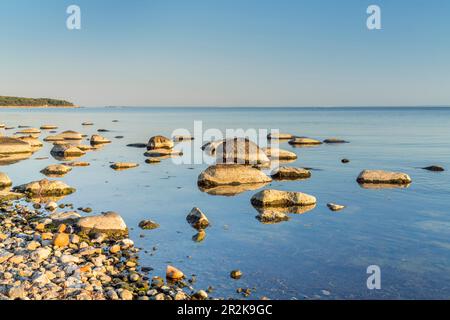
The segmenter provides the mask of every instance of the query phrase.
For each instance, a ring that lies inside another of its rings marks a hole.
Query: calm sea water
[[[78,207],[92,206],[95,213],[111,210],[119,212],[132,230],[130,236],[141,249],[141,265],[155,268],[151,275],[163,275],[167,263],[174,264],[188,275],[197,274],[196,288],[214,287],[213,296],[239,298],[236,288],[256,288],[250,298],[295,299],[313,298],[330,299],[355,298],[450,298],[450,177],[448,172],[432,173],[418,168],[434,164],[450,168],[450,108],[337,108],[275,109],[127,108],[84,108],[49,110],[0,110],[0,122],[11,126],[26,125],[37,127],[48,123],[58,125],[61,130],[73,129],[89,135],[101,128],[112,130],[103,134],[114,142],[79,159],[91,163],[91,167],[77,168],[61,179],[77,189],[76,193],[64,199]],[[291,215],[291,221],[265,226],[254,217],[258,214],[249,202],[254,190],[231,197],[215,196],[199,191],[196,184],[198,175],[207,165],[175,165],[170,159],[155,165],[146,164],[142,149],[126,147],[128,143],[147,142],[151,136],[159,134],[170,136],[174,129],[181,128],[192,130],[196,120],[203,120],[203,128],[279,129],[284,132],[321,139],[338,136],[352,143],[341,145],[323,145],[312,148],[293,148],[284,142],[280,147],[296,152],[299,160],[289,165],[315,168],[312,178],[304,181],[275,182],[265,187],[304,192],[318,197],[318,205],[313,211],[300,215]],[[369,190],[361,188],[354,180],[362,169],[398,170],[408,173],[414,182],[408,189]],[[44,147],[29,159],[12,165],[0,167],[0,171],[7,173],[16,185],[43,178],[39,171],[48,165],[59,162],[51,157],[47,160],[34,160],[38,157],[48,156],[52,145],[46,142]],[[207,238],[201,243],[192,242],[194,231],[186,222],[185,217],[194,206],[200,207],[207,215],[212,225],[207,231]],[[381,290],[369,290],[366,285],[368,265],[378,265],[381,269]],[[113,160],[139,162],[140,168],[116,172],[108,167]],[[158,230],[141,231],[136,225],[143,219],[153,219],[161,225]],[[328,201],[348,205],[345,210],[334,213],[326,208]],[[233,280],[228,276],[232,269],[240,269],[245,275],[239,280]],[[82,121],[94,121],[94,127],[81,127]],[[352,161],[344,165],[339,161],[345,157]],[[114,139],[121,134],[124,139]]]

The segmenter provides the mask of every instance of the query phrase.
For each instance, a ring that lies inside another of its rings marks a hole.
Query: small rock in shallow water
[[[194,228],[198,230],[207,228],[209,226],[209,222],[206,216],[199,208],[195,207],[191,211],[186,218],[187,222]]]
[[[408,184],[412,182],[411,178],[407,174],[400,172],[392,172],[380,170],[364,170],[358,175],[357,182],[362,184],[366,183],[377,184]]]
[[[159,224],[151,220],[144,220],[140,222],[139,225],[140,228],[146,230],[150,230],[154,229],[159,228]]]
[[[350,162],[350,160],[345,158],[340,161],[345,164]]]
[[[444,168],[440,166],[433,165],[431,166],[430,166],[422,168],[422,169],[435,172],[442,172],[446,170]]]
[[[345,206],[343,205],[341,205],[333,203],[328,203],[327,206],[331,211],[339,211],[345,208]]]
[[[166,271],[166,277],[169,279],[175,280],[179,280],[183,278],[184,276],[183,272],[176,268],[172,266],[168,265]]]
[[[241,271],[239,270],[233,270],[232,272],[231,270],[230,276],[231,278],[236,279],[240,279],[242,276],[243,275]]]
[[[301,206],[307,206],[316,204],[317,201],[315,197],[310,195],[299,192],[280,191],[280,190],[267,189],[260,192],[256,194],[251,198],[251,202],[254,206],[261,207],[269,206],[278,207]]]

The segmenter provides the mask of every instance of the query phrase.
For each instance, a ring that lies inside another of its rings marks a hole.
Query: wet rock
[[[446,170],[443,167],[435,165],[431,165],[433,166],[430,166],[422,168],[422,169],[435,172],[442,172]]]
[[[198,230],[207,228],[209,226],[209,222],[206,216],[199,208],[196,207],[191,210],[191,212],[187,215],[186,219],[189,224],[194,228]]]
[[[140,222],[139,225],[140,228],[146,230],[152,230],[160,227],[161,226],[157,223],[151,220],[144,220]]]
[[[298,146],[307,145],[305,146],[312,145],[319,145],[323,143],[321,141],[306,137],[295,137],[289,141],[289,144],[294,145],[300,145]]]
[[[168,265],[166,271],[166,278],[174,280],[180,280],[185,277],[184,276],[183,272],[176,268],[170,265]]]
[[[295,153],[285,150],[277,148],[269,147],[265,148],[261,148],[272,161],[277,160],[282,160],[280,161],[287,160],[293,160],[297,159],[297,155]]]
[[[281,180],[293,180],[306,179],[311,177],[311,172],[308,170],[302,168],[290,167],[278,167],[272,175],[273,180],[274,179]]]
[[[58,207],[57,203],[52,201],[48,203],[45,207],[46,210],[51,212],[55,211]]]
[[[15,255],[14,254],[10,252],[3,249],[0,249],[0,264],[5,262],[11,258],[11,257]]]
[[[39,140],[36,138],[32,136],[21,136],[23,137],[18,137],[16,138],[20,140],[26,142],[31,146],[33,152],[37,151],[37,148],[39,148],[43,146],[43,143]]]
[[[151,137],[147,145],[147,149],[149,150],[162,149],[172,149],[174,146],[174,144],[172,140],[166,137],[159,135],[157,136]]]
[[[56,135],[52,135],[45,138],[44,141],[50,142],[65,141],[79,141],[83,139],[83,137],[81,133],[74,131],[70,130],[66,130],[68,131],[65,131]]]
[[[267,135],[267,139],[270,140],[289,140],[295,137],[291,134],[285,133],[271,133]]]
[[[147,144],[143,143],[130,143],[132,144],[127,144],[127,147],[140,148],[146,148],[147,146]]]
[[[264,151],[256,144],[248,139],[240,138],[233,138],[224,140],[216,146],[215,151],[216,164],[258,164],[269,163],[270,161]]]
[[[239,270],[233,270],[232,272],[231,270],[230,276],[231,278],[236,279],[240,279],[242,276],[243,275],[241,271]]]
[[[208,298],[208,294],[203,290],[199,290],[199,291],[195,293],[192,297],[194,300],[206,300]]]
[[[289,220],[289,217],[285,212],[281,211],[266,209],[262,210],[258,210],[259,214],[256,218],[262,223],[265,224],[274,224]]]
[[[345,158],[340,161],[344,164],[346,164],[350,162],[350,161],[351,160]]]
[[[155,157],[151,157],[145,160],[145,162],[149,164],[153,164],[160,163],[161,161],[161,159]]]
[[[71,171],[72,169],[71,167],[63,165],[49,165],[51,166],[47,166],[45,169],[41,170],[41,174],[42,173],[45,175],[64,175]]]
[[[343,205],[341,205],[333,203],[328,203],[327,206],[331,211],[339,211],[344,209],[346,207]]]
[[[12,184],[12,182],[10,178],[4,173],[0,172],[0,189],[10,187]]]
[[[279,191],[280,190],[267,189],[269,190],[264,190],[256,194],[251,198],[251,202],[254,206],[263,207],[279,207],[302,206],[308,206],[316,204],[317,199],[313,196],[299,192]]]
[[[154,150],[150,150],[144,153],[144,156],[149,157],[157,158],[160,157],[164,157],[181,156],[183,155],[182,151],[169,149],[152,149]]]
[[[82,156],[86,153],[84,151],[73,145],[69,144],[55,144],[51,150],[51,154],[55,156],[66,157],[77,157]]]
[[[253,183],[249,184],[231,185],[223,185],[212,187],[205,187],[199,186],[199,190],[207,193],[211,195],[222,196],[234,196],[245,192],[257,190],[262,188],[270,182],[266,182],[264,183]]]
[[[227,165],[223,164],[215,165],[209,167],[198,176],[198,185],[201,187],[214,187],[222,185],[233,185],[263,183],[271,182],[273,180],[260,170],[247,166],[235,164]]]
[[[94,123],[89,121],[85,121],[87,122],[83,122],[82,125],[85,126],[90,126],[94,125]]]
[[[94,232],[102,232],[109,235],[128,235],[128,229],[124,221],[120,215],[114,212],[107,212],[101,215],[80,218],[77,222],[76,225],[82,230],[89,233]]]
[[[64,182],[44,179],[37,181],[31,182],[20,186],[14,187],[13,190],[18,192],[33,196],[58,196],[71,194],[76,191],[74,188],[70,187],[66,184]]]
[[[74,161],[65,163],[63,164],[70,167],[85,167],[90,166],[90,163],[89,162]]]
[[[176,135],[178,136],[174,136],[173,139],[175,142],[190,141],[194,140],[194,137],[187,135],[186,136],[182,135]]]
[[[42,131],[36,128],[26,128],[28,129],[24,129],[17,132],[17,134],[40,134],[41,132]]]
[[[330,139],[326,139],[322,142],[329,144],[335,144],[350,143],[347,141],[342,139],[334,138],[328,138]]]
[[[123,170],[137,167],[140,165],[136,163],[122,162],[117,162],[113,164],[110,167],[115,170]]]
[[[361,184],[398,184],[400,185],[409,184],[412,182],[411,178],[407,174],[399,172],[392,172],[380,170],[364,170],[358,175],[357,182]]]
[[[107,144],[112,142],[110,140],[100,135],[95,134],[91,136],[90,141],[91,145]]]
[[[200,229],[198,233],[193,236],[192,239],[195,242],[202,242],[206,237],[206,232],[204,230]]]
[[[0,137],[0,155],[22,154],[31,154],[32,150],[30,144],[21,140],[9,137]]]

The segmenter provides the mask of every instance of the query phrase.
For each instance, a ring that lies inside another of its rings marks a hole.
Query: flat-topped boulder
[[[289,142],[289,144],[294,145],[302,146],[303,145],[307,146],[310,145],[318,145],[322,144],[322,142],[318,140],[306,137],[293,137]]]
[[[265,183],[270,182],[273,180],[263,172],[250,166],[235,164],[217,164],[209,167],[200,174],[198,178],[198,185],[201,187],[212,187],[224,185],[239,185],[244,184]]]
[[[294,136],[294,135],[287,133],[271,133],[267,135],[267,139],[270,140],[289,140],[295,137]]]
[[[163,149],[172,149],[174,146],[174,144],[172,140],[168,138],[161,135],[156,136],[152,137],[151,137],[148,142],[147,147],[148,150]]]
[[[128,229],[122,217],[118,213],[112,212],[107,212],[101,215],[82,217],[76,222],[76,226],[80,228],[84,232],[88,233],[95,232],[99,232],[107,234],[120,235],[128,235]]]
[[[315,197],[304,193],[298,192],[283,191],[271,189],[267,189],[259,192],[251,198],[251,202],[254,206],[261,207],[281,207],[304,206],[310,206],[315,205],[317,201]]]
[[[50,180],[44,179],[42,180],[36,181],[21,185],[13,188],[13,191],[24,193],[30,196],[59,196],[71,194],[76,190],[61,181]]]
[[[26,142],[15,138],[7,137],[0,137],[0,155],[17,154],[25,153],[25,154],[29,153],[31,154],[32,153],[32,149],[29,143]]]
[[[63,224],[61,223],[68,224],[72,224],[79,220],[82,216],[80,214],[74,211],[69,211],[65,212],[62,212],[52,213],[49,217],[54,223],[59,224]]]
[[[357,182],[361,184],[397,184],[402,185],[409,184],[413,181],[408,174],[400,172],[392,172],[380,170],[363,170],[357,178]]]
[[[63,143],[65,144],[55,144],[51,150],[51,154],[63,157],[76,157],[81,156],[85,154],[85,152],[81,150],[76,146],[71,144]]]
[[[215,151],[216,164],[256,164],[269,163],[270,161],[265,153],[257,144],[253,142],[248,139],[242,138],[234,138],[230,139],[226,139],[216,146]]]
[[[18,134],[40,134],[41,132],[41,130],[36,128],[28,128],[21,130],[16,133]]]
[[[106,144],[107,144],[112,142],[108,139],[100,135],[96,134],[95,134],[91,136],[90,141],[91,145]]]
[[[277,159],[282,161],[285,160],[295,160],[297,159],[297,155],[293,152],[277,148],[271,147],[265,147],[267,148],[262,148],[262,149],[271,160],[273,161]]]
[[[89,162],[77,161],[73,161],[64,163],[63,164],[70,167],[85,167],[90,166],[90,163]]]
[[[70,130],[66,130],[68,131],[65,131],[56,135],[49,136],[44,139],[44,141],[52,142],[55,141],[78,141],[83,139],[83,135],[81,133],[74,131]]]
[[[273,179],[282,180],[291,180],[306,179],[311,177],[311,172],[308,170],[303,168],[291,167],[280,167],[275,170],[275,172],[271,175]]]
[[[53,130],[58,129],[58,126],[49,124],[45,124],[41,126],[40,129],[43,130]]]
[[[10,178],[5,173],[1,172],[0,173],[0,189],[6,188],[11,186],[12,184],[12,182]]]
[[[140,165],[136,163],[126,162],[117,162],[113,164],[110,167],[115,170],[122,170],[134,168],[139,166]]]
[[[68,173],[72,170],[72,168],[68,166],[60,164],[55,164],[57,165],[49,165],[40,172],[46,175],[64,175]]]

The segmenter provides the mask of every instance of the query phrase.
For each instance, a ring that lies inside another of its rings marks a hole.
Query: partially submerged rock
[[[271,133],[267,135],[267,139],[270,140],[288,140],[294,138],[294,135],[286,133]]]
[[[90,163],[88,162],[77,161],[73,161],[71,162],[63,163],[64,165],[72,167],[85,167],[90,166]]]
[[[191,210],[191,212],[187,215],[186,219],[189,224],[194,228],[198,230],[204,229],[208,227],[209,225],[209,221],[206,216],[199,208],[196,207]]]
[[[63,224],[61,223],[68,224],[72,224],[79,220],[82,216],[80,214],[74,211],[69,211],[65,212],[62,212],[54,213],[49,216],[50,219],[57,224]]]
[[[144,153],[144,156],[149,157],[157,158],[159,157],[163,157],[182,156],[184,152],[180,151],[171,149],[167,149],[161,148],[163,149],[156,149],[150,150]]]
[[[346,207],[343,205],[341,205],[333,203],[328,203],[327,206],[331,211],[339,211],[344,209]]]
[[[317,201],[315,197],[304,193],[298,192],[283,191],[271,189],[267,189],[257,193],[251,198],[251,202],[254,206],[261,207],[280,207],[303,206],[308,206],[315,205]]]
[[[32,150],[30,144],[24,141],[17,139],[9,137],[0,137],[0,155],[22,154],[31,154]]]
[[[290,219],[288,215],[284,212],[283,212],[275,210],[266,209],[268,210],[263,210],[259,211],[259,215],[256,217],[261,223],[268,224],[272,224],[279,223],[284,221],[288,221]]]
[[[190,141],[194,140],[194,137],[187,135],[177,135],[173,137],[173,139],[175,142]]]
[[[430,166],[422,168],[422,169],[435,172],[442,172],[446,170],[443,167],[435,165],[431,165],[433,166]]]
[[[152,137],[151,137],[148,142],[147,147],[148,150],[163,149],[172,149],[174,146],[174,144],[172,140],[168,138],[161,135],[156,136]]]
[[[120,215],[114,212],[107,212],[101,215],[85,217],[79,219],[76,224],[82,231],[87,233],[98,232],[114,235],[128,235],[128,229],[124,221]]]
[[[264,151],[256,144],[248,139],[240,138],[233,138],[224,140],[216,146],[215,151],[216,164],[254,164],[269,163],[270,161]]]
[[[184,278],[184,273],[180,270],[170,265],[168,265],[166,271],[166,278],[173,280],[180,280]]]
[[[147,144],[145,143],[130,143],[132,144],[127,144],[127,147],[140,148],[146,148],[147,146]]]
[[[59,128],[55,125],[47,124],[43,125],[39,128],[42,130],[52,130],[57,129]]]
[[[55,144],[51,150],[51,154],[56,156],[63,157],[77,157],[85,155],[85,152],[77,147],[71,144],[63,143],[65,144]]]
[[[115,170],[123,170],[137,167],[140,165],[136,163],[122,162],[117,162],[113,164],[110,167]]]
[[[306,137],[295,137],[289,141],[289,144],[294,145],[302,146],[303,145],[307,146],[310,145],[318,145],[322,144],[322,142],[318,140]]]
[[[293,180],[306,179],[311,177],[311,172],[308,170],[303,168],[289,167],[279,167],[279,168],[275,170],[275,172],[271,175],[273,179],[282,180]]]
[[[199,186],[199,190],[207,193],[211,195],[222,196],[234,196],[245,192],[257,190],[262,188],[270,182],[266,182],[264,183],[251,183],[236,185],[222,185],[211,187],[205,187]]]
[[[74,131],[70,130],[66,130],[68,131],[65,131],[56,135],[49,136],[44,139],[44,141],[52,142],[57,141],[79,141],[83,139],[83,137],[81,133]]]
[[[0,203],[3,202],[15,200],[17,200],[25,197],[25,195],[21,193],[13,192],[10,191],[6,189],[3,189],[3,191],[0,187]]]
[[[252,167],[243,165],[233,164],[228,165],[224,164],[217,164],[209,167],[200,174],[198,178],[198,185],[201,187],[207,187],[209,188],[224,185],[234,185],[262,183],[272,182],[271,178],[261,171]]]
[[[13,188],[13,191],[17,191],[21,193],[24,193],[30,196],[58,196],[72,194],[76,190],[63,182],[59,181],[43,179],[43,180],[36,181],[21,185]]]
[[[100,135],[96,134],[95,134],[91,136],[90,141],[91,145],[106,144],[107,144],[112,142],[108,139]]]
[[[161,226],[157,223],[151,220],[144,220],[140,222],[139,225],[140,228],[146,230],[152,230],[160,227]]]
[[[277,148],[269,147],[265,148],[261,148],[272,161],[277,160],[282,160],[280,161],[287,160],[293,160],[297,159],[297,155],[293,152]]]
[[[329,144],[335,144],[350,143],[347,141],[342,139],[336,138],[328,138],[330,139],[326,139],[322,142]]]
[[[71,167],[64,165],[59,164],[55,165],[50,165],[45,168],[46,169],[41,170],[41,174],[42,173],[45,175],[54,175],[58,176],[60,175],[64,175],[71,171],[72,169]]]
[[[410,184],[412,181],[410,177],[406,173],[396,172],[392,172],[380,170],[364,170],[358,175],[357,182],[361,184],[396,184],[403,185]]]
[[[36,128],[26,128],[28,129],[24,129],[17,132],[19,134],[40,134],[41,132],[42,131]]]

